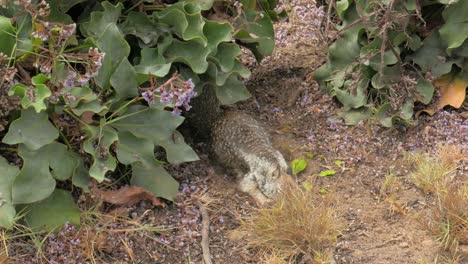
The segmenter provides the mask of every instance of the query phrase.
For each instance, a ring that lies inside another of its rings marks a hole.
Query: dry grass
[[[58,262],[67,263],[75,262],[106,263],[99,257],[111,252],[119,251],[128,256],[130,261],[135,262],[135,254],[134,249],[129,244],[131,240],[137,240],[145,237],[150,240],[154,240],[156,234],[163,233],[170,228],[160,226],[156,226],[143,219],[145,214],[136,219],[131,219],[125,216],[121,216],[112,214],[106,214],[91,210],[82,212],[81,226],[73,229],[65,228],[54,233],[34,232],[26,226],[16,223],[12,230],[0,230],[0,264],[7,263],[24,263],[23,255],[31,258],[31,252],[35,252],[35,257],[33,257],[37,263],[52,263],[49,257],[58,253],[66,259]]]
[[[406,206],[400,201],[400,197],[398,193],[402,189],[402,184],[400,178],[395,175],[395,174],[391,172],[387,174],[387,175],[381,185],[380,191],[380,195],[379,199],[384,201],[385,203],[389,205],[389,210],[391,214],[399,213],[405,215],[407,214]]]
[[[451,251],[451,255],[447,260],[457,260],[458,244],[464,245],[468,244],[468,175],[456,175],[457,163],[465,157],[456,146],[451,145],[449,146],[439,146],[435,155],[421,154],[412,155],[408,160],[414,162],[414,171],[411,175],[413,182],[422,190],[430,193],[435,205],[424,216],[420,218],[423,223],[441,244],[445,250]],[[452,263],[451,261],[445,263]]]
[[[336,241],[337,237],[340,233],[340,226],[335,208],[332,206],[332,202],[330,198],[320,196],[314,191],[305,191],[292,181],[288,181],[284,186],[281,195],[266,208],[261,208],[246,219],[241,221],[241,226],[233,232],[233,237],[242,239],[245,243],[245,247],[258,249],[262,252],[268,252],[266,260],[270,263],[287,263],[299,257],[313,261],[316,263],[326,263],[322,261]]]

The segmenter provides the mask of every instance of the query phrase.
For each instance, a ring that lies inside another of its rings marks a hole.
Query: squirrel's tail
[[[220,106],[220,103],[216,95],[215,87],[205,86],[200,94],[196,97],[192,99],[191,103],[192,109],[186,113],[186,120],[189,126],[194,139],[198,141],[205,141],[210,139],[213,124],[214,124],[222,114],[222,110]]]

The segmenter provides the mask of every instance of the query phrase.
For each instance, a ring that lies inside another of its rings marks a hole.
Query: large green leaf
[[[174,62],[181,62],[189,66],[195,73],[200,74],[204,73],[207,69],[208,65],[207,58],[208,55],[211,51],[207,49],[201,44],[197,42],[193,41],[183,42],[178,40],[174,40],[172,44],[168,47],[164,55],[167,61]]]
[[[102,62],[102,66],[98,74],[95,78],[95,80],[100,87],[104,88],[108,87],[110,79],[114,72],[120,64],[121,61],[129,55],[130,51],[130,47],[125,40],[123,35],[115,24],[109,24],[105,32],[96,40],[98,48],[106,54]]]
[[[365,107],[362,107],[358,109],[353,109],[339,113],[339,116],[343,117],[346,125],[356,125],[360,122],[370,117],[372,113],[369,109]]]
[[[431,82],[425,79],[420,78],[416,86],[418,93],[419,97],[418,95],[417,100],[423,103],[424,104],[428,104],[431,102],[434,92],[434,87]]]
[[[139,12],[135,12],[131,11],[128,15],[127,19],[124,22],[120,27],[120,28],[125,35],[129,34],[133,35],[137,37],[146,45],[151,46],[155,46],[158,42],[162,29],[151,20],[149,16],[143,13]]]
[[[445,21],[445,22],[439,31],[442,39],[444,41],[448,44],[447,50],[449,53],[451,49],[460,47],[468,37],[468,15],[468,1],[460,1],[455,3],[448,5],[443,12],[442,15]]]
[[[442,43],[440,35],[436,31],[428,37],[423,41],[423,46],[407,58],[413,61],[420,66],[422,71],[425,72],[429,71],[438,64],[445,62],[440,59],[446,56],[445,50],[446,46]]]
[[[141,51],[141,60],[140,64],[135,66],[135,71],[139,74],[153,75],[155,76],[162,77],[167,75],[170,69],[171,63],[166,63],[165,59],[159,52],[159,48],[143,48]]]
[[[167,157],[168,162],[172,164],[176,164],[185,162],[189,162],[199,160],[199,157],[191,147],[185,143],[183,136],[177,131],[175,131],[172,137],[168,140],[160,141],[157,145],[161,146],[165,149]]]
[[[58,180],[66,180],[70,178],[75,172],[80,162],[80,157],[67,148],[64,144],[54,143],[48,146],[49,164],[51,171],[53,177]]]
[[[221,43],[218,47],[217,53],[212,57],[210,55],[209,59],[215,61],[221,69],[223,72],[227,72],[231,71],[234,67],[236,62],[235,58],[241,54],[241,50],[237,44],[233,43]]]
[[[203,32],[207,38],[208,44],[207,48],[211,50],[211,54],[215,54],[218,46],[232,40],[232,36],[233,28],[229,23],[225,22],[210,21],[205,19],[205,24],[203,30]],[[238,47],[237,45],[234,46]]]
[[[107,1],[103,1],[101,5],[102,5],[104,11],[100,12],[92,12],[89,20],[81,25],[80,30],[84,36],[98,38],[106,31],[108,26],[112,24],[116,24],[121,14],[121,10],[123,9],[123,4],[119,3],[114,6]]]
[[[112,76],[116,70],[120,65],[122,60],[128,56],[130,52],[130,47],[116,23],[119,18],[123,7],[122,3],[119,3],[114,6],[106,1],[102,3],[103,11],[96,11],[91,13],[91,17],[88,22],[83,23],[80,29],[84,36],[91,37],[96,41],[98,48],[106,54],[102,62],[102,66],[98,74],[95,78],[96,84],[102,88],[108,88]],[[132,80],[129,79],[128,82],[136,82],[136,76],[132,76]],[[114,76],[114,82],[115,84],[115,78],[119,78]],[[121,90],[126,88],[119,87]]]
[[[85,130],[88,136],[83,145],[83,150],[93,157],[93,162],[89,170],[89,175],[95,179],[99,182],[103,181],[107,172],[114,170],[117,164],[116,160],[110,152],[111,145],[118,141],[118,137],[116,131],[110,127],[106,126],[101,129],[98,127],[93,127],[89,126]]]
[[[274,31],[272,23],[268,15],[263,12],[258,12],[254,10],[246,10],[243,16],[241,16],[238,22],[239,23],[239,27],[235,36],[235,38],[242,42],[243,44],[253,52],[256,58],[260,61],[266,56],[272,54],[274,46]]]
[[[363,80],[352,93],[345,90],[339,89],[334,89],[335,94],[338,100],[342,103],[344,107],[344,111],[347,111],[353,108],[359,108],[363,106],[367,103],[367,96],[366,92],[368,87],[368,82],[367,80]]]
[[[137,76],[135,71],[133,67],[128,60],[125,58],[121,60],[119,65],[114,72],[111,77],[110,82],[113,87],[122,100],[130,97],[134,97],[138,95],[138,87]]]
[[[80,224],[80,211],[78,207],[74,202],[73,198],[69,192],[64,190],[56,189],[49,197],[41,201],[28,206],[28,211],[24,218],[26,222],[32,230],[40,230],[51,231],[67,223],[78,225]]]
[[[234,76],[239,76],[243,78],[248,78],[250,75],[250,71],[246,68],[239,62],[235,60],[234,61],[234,66],[231,70],[227,72],[223,72],[222,70],[218,68],[216,64],[209,62],[209,66],[207,72],[207,76],[209,77],[210,81],[214,81],[217,86],[223,86],[226,82],[229,77]]]
[[[77,156],[78,160],[78,165],[74,172],[73,176],[72,177],[72,184],[80,188],[85,192],[89,192],[89,183],[90,181],[89,170],[85,168],[85,167],[82,160],[79,156]],[[75,155],[79,155],[77,154],[75,153]]]
[[[178,182],[172,178],[170,174],[160,165],[155,164],[145,166],[140,163],[134,163],[132,166],[132,175],[131,184],[137,186],[141,186],[155,194],[155,196],[164,198],[172,201],[176,196],[178,192]]]
[[[8,56],[12,55],[12,52],[14,47],[16,43],[16,34],[15,29],[12,25],[9,18],[2,16],[0,16],[0,52]]]
[[[127,131],[122,131],[118,133],[119,139],[117,146],[117,157],[120,163],[127,165],[138,162],[146,166],[154,165],[155,164],[159,165],[163,163],[157,161],[154,156],[154,144],[151,140],[143,138],[139,138],[135,136],[131,133]]]
[[[247,89],[242,81],[238,79],[237,75],[231,75],[226,81],[224,85],[220,87],[216,87],[216,94],[220,102],[225,105],[233,104],[239,101],[249,99],[251,96],[250,92]]]
[[[22,110],[21,117],[12,122],[8,131],[2,141],[3,142],[10,145],[22,143],[32,150],[36,150],[54,141],[59,135],[58,131],[48,119],[48,115],[44,112],[38,113],[31,109]]]
[[[4,158],[0,156],[0,227],[8,229],[12,228],[16,212],[15,208],[12,203],[12,198],[11,189],[14,181],[19,172],[19,170],[16,166],[10,165],[8,163]]]
[[[55,188],[56,183],[50,171],[50,159],[57,159],[57,156],[52,156],[50,151],[54,144],[60,144],[58,143],[54,143],[45,146],[35,151],[30,150],[23,145],[24,144],[19,145],[18,152],[19,156],[23,159],[23,167],[13,183],[12,190],[13,204],[26,204],[36,202],[45,199],[52,193]]]
[[[120,131],[128,131],[137,137],[151,140],[155,144],[162,141],[167,140],[170,138],[178,126],[183,122],[184,118],[179,116],[175,116],[168,111],[150,108],[143,106],[130,106],[127,112],[126,116],[112,123],[113,127]]]
[[[155,14],[159,22],[169,25],[177,36],[186,41],[190,41],[191,40],[197,42],[206,47],[207,43],[207,39],[203,32],[203,28],[205,24],[205,21],[201,15],[200,10],[201,12],[200,6],[194,3],[179,2],[166,8],[162,11]]]

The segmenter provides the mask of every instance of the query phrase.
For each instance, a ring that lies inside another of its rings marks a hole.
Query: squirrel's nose
[[[287,174],[291,176],[293,175],[292,170],[289,166],[287,169]]]

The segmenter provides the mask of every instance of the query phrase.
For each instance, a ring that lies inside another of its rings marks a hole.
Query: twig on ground
[[[212,264],[210,251],[209,246],[209,227],[210,221],[208,213],[206,208],[199,200],[195,200],[194,203],[199,208],[202,218],[202,228],[201,232],[202,238],[201,244],[203,255],[203,257],[205,264]]]

